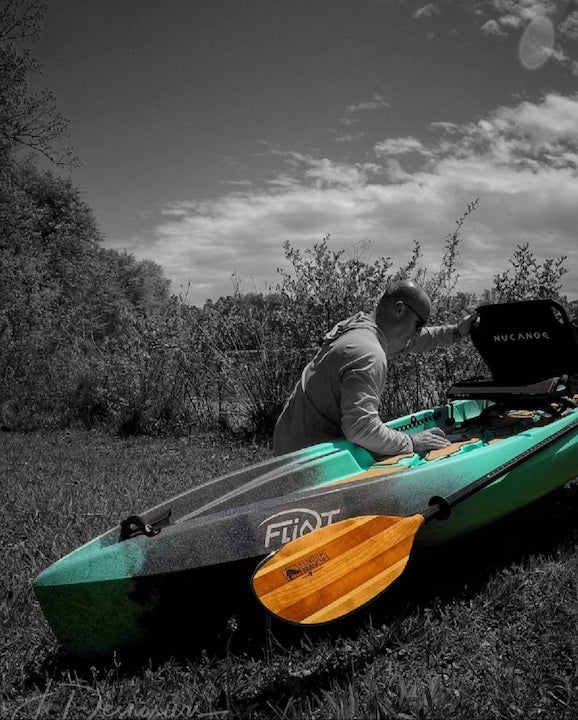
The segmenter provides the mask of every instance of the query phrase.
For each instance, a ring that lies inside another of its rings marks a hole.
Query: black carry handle
[[[120,524],[121,529],[120,540],[126,540],[141,534],[151,537],[156,535],[160,532],[161,528],[170,524],[171,509],[169,508],[161,511],[157,516],[150,517],[147,523],[141,515],[131,515],[121,521]]]

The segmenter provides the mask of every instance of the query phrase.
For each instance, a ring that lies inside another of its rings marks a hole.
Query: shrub
[[[560,294],[562,286],[561,278],[568,272],[565,266],[566,256],[546,259],[540,265],[527,244],[518,245],[509,262],[511,267],[502,273],[495,275],[494,280],[495,298],[497,302],[508,302],[516,300],[547,298],[558,300],[563,300]]]

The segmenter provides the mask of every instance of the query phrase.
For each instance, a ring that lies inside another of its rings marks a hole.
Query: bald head
[[[420,285],[410,280],[402,280],[393,283],[388,286],[379,303],[377,309],[377,320],[380,325],[380,318],[383,318],[386,313],[387,308],[400,301],[414,312],[424,325],[428,320],[431,313],[431,302],[427,294]]]

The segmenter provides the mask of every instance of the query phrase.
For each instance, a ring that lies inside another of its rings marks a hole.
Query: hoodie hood
[[[354,315],[336,324],[324,337],[323,344],[331,343],[346,333],[352,330],[366,330],[377,337],[385,351],[387,344],[385,335],[378,326],[375,319],[375,313],[367,313],[360,311]]]

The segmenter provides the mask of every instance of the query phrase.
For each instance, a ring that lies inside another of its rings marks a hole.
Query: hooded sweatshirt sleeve
[[[449,325],[447,326],[435,326],[423,328],[420,334],[413,337],[407,348],[407,352],[425,352],[433,348],[440,347],[449,346],[455,343],[459,334],[457,330],[457,325]]]
[[[410,437],[406,434],[392,429],[382,422],[378,412],[379,400],[386,382],[387,362],[384,352],[373,350],[357,357],[354,362],[344,368],[341,380],[341,419],[343,435],[349,440],[367,449],[377,455],[394,455],[414,451]]]

